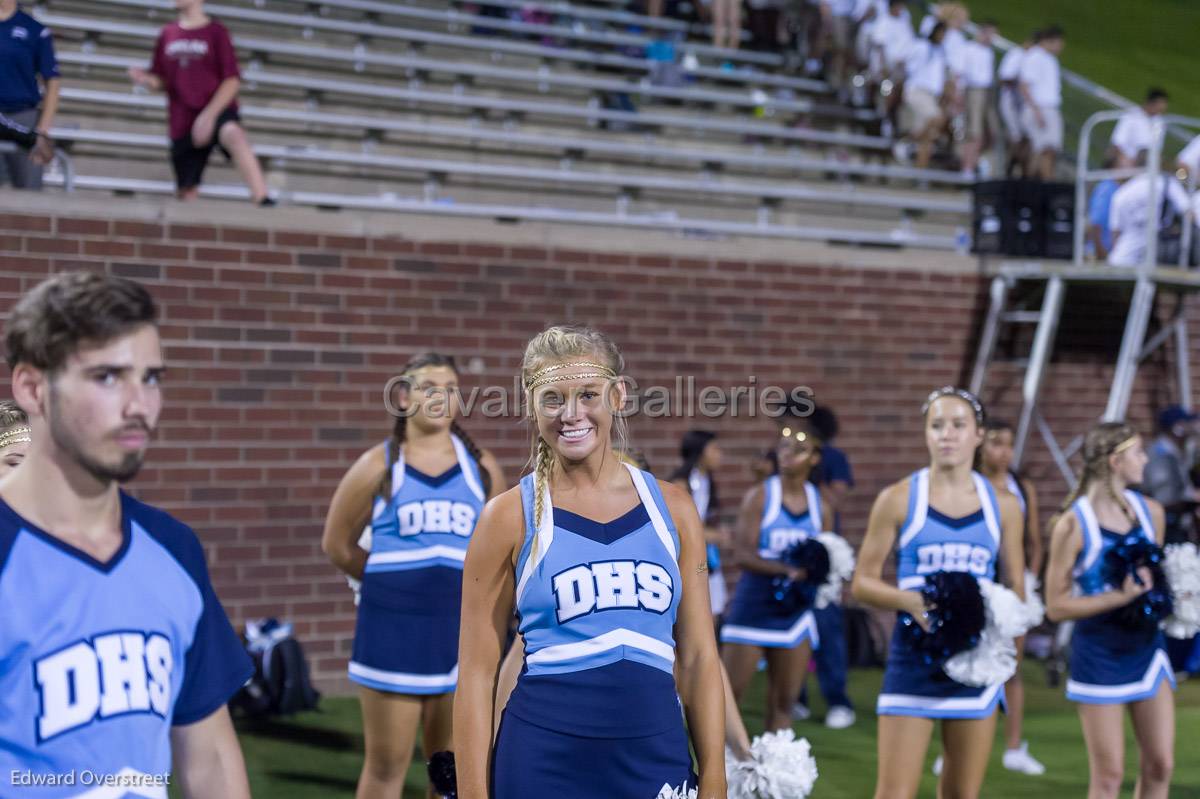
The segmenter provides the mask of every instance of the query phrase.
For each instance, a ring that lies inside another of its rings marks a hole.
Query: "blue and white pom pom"
[[[1171,615],[1164,619],[1161,626],[1165,634],[1173,638],[1184,639],[1190,638],[1200,633],[1200,551],[1194,543],[1181,543],[1164,546],[1165,555],[1162,566],[1169,585],[1173,601],[1173,610]]]
[[[852,578],[855,566],[855,556],[852,548],[841,535],[830,532],[822,532],[815,537],[826,548],[829,559],[829,569],[826,579],[817,590],[814,604],[816,608],[821,609],[833,604],[840,604],[844,582]]]
[[[1016,593],[988,579],[978,580],[986,611],[986,622],[976,646],[947,659],[943,667],[944,673],[960,684],[978,687],[990,686],[1004,683],[1015,674],[1017,663],[1014,639],[1041,623],[1044,616],[1044,606],[1036,591],[1038,586],[1036,578],[1026,572],[1026,601],[1022,602]]]
[[[686,783],[684,785],[674,788],[668,784],[664,784],[662,788],[654,799],[696,799],[698,795],[698,788],[694,787],[689,788]]]
[[[726,770],[729,799],[802,799],[810,794],[818,777],[817,765],[808,741],[803,738],[797,740],[793,730],[786,729],[775,732],[769,732],[754,738],[750,748],[750,758],[738,761],[727,749],[726,758]]]

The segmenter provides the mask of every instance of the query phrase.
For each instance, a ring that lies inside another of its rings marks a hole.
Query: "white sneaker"
[[[943,768],[944,761],[943,756],[939,755],[935,760],[932,766],[932,773],[936,776],[940,776],[942,772]]]
[[[1023,741],[1018,749],[1006,749],[1002,759],[1003,766],[1009,770],[1035,776],[1045,774],[1045,766],[1029,754],[1027,741]]]
[[[804,704],[798,702],[793,706],[792,713],[793,719],[797,721],[808,721],[811,717],[811,710]]]
[[[828,728],[838,730],[847,728],[853,725],[856,720],[856,714],[851,708],[844,706],[835,706],[828,709],[826,717],[825,724]]]

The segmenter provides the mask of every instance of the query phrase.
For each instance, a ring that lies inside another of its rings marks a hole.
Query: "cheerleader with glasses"
[[[932,393],[923,406],[925,439],[930,465],[884,489],[873,505],[852,588],[856,600],[876,607],[906,613],[927,631],[930,619],[922,592],[927,576],[939,572],[965,572],[976,578],[995,579],[996,560],[1002,552],[1007,584],[1023,599],[1023,522],[1017,500],[1009,494],[998,495],[985,478],[973,470],[976,451],[983,441],[984,409],[976,397],[964,390],[946,387]],[[875,799],[910,799],[916,796],[935,722],[941,720],[944,761],[938,796],[968,799],[979,796],[993,742],[997,708],[1004,686],[971,687],[952,680],[938,663],[931,664],[907,645],[899,622],[894,632],[878,704],[878,768]],[[895,553],[898,585],[883,580],[884,564]]]
[[[1127,488],[1141,482],[1147,459],[1141,436],[1127,423],[1104,423],[1089,431],[1083,445],[1084,470],[1053,526],[1046,580],[1047,615],[1054,621],[1076,620],[1072,636],[1067,697],[1078,704],[1090,769],[1088,799],[1109,799],[1119,795],[1123,779],[1124,749],[1124,714],[1128,710],[1139,752],[1139,773],[1134,795],[1139,799],[1166,799],[1173,767],[1175,721],[1173,692],[1174,677],[1156,618],[1137,612],[1145,594],[1155,588],[1154,576],[1146,566],[1115,575],[1112,561],[1124,551],[1163,543],[1164,511],[1160,504]]]
[[[526,348],[521,374],[533,423],[530,474],[485,507],[466,559],[460,642],[460,676],[454,711],[457,794],[464,799],[531,799],[550,796],[577,799],[648,799],[698,789],[698,799],[725,799],[723,686],[711,621],[703,529],[688,493],[621,460],[626,447],[626,420],[613,410],[624,406],[623,359],[612,339],[584,327],[552,327],[534,337]],[[492,741],[501,658],[514,609],[519,618],[523,664]],[[698,782],[689,748],[697,754]]]
[[[362,582],[349,678],[360,686],[366,755],[357,791],[357,799],[393,799],[402,793],[419,727],[425,755],[450,748],[453,694],[458,675],[458,631],[465,552],[486,499],[505,489],[504,478],[492,454],[479,450],[455,420],[458,408],[458,371],[452,357],[424,352],[405,365],[392,437],[364,453],[345,475],[332,500],[321,544],[332,562],[348,576]],[[359,539],[365,525],[372,535]]]
[[[738,564],[743,571],[722,627],[723,658],[734,695],[740,703],[761,658],[766,657],[768,685],[765,727],[769,731],[791,728],[791,711],[799,696],[813,648],[819,645],[815,619],[811,607],[800,607],[775,595],[784,589],[781,580],[803,581],[805,571],[785,561],[785,553],[792,547],[833,527],[833,510],[822,499],[816,486],[808,478],[820,459],[820,444],[809,424],[799,421],[783,429],[775,449],[780,471],[746,494],[737,521],[736,550]]]

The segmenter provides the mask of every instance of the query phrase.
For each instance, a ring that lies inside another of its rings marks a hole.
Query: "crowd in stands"
[[[967,6],[957,2],[941,2],[916,24],[910,0],[744,0],[665,0],[631,0],[628,8],[654,17],[671,16],[709,27],[714,46],[734,50],[742,47],[781,54],[785,71],[826,79],[841,102],[878,111],[882,135],[894,139],[896,160],[922,168],[960,169],[969,179],[1010,176],[1053,180],[1063,146],[1062,83],[1059,59],[1066,33],[1055,24],[1036,32],[997,61],[995,23],[972,24]],[[134,84],[167,94],[171,161],[180,200],[195,198],[212,151],[219,149],[238,169],[255,204],[272,205],[260,166],[238,115],[239,67],[228,29],[205,13],[203,0],[174,0],[180,17],[162,29],[147,67],[129,70]],[[1167,92],[1152,88],[1143,104],[1128,111],[1114,129],[1106,163],[1127,173],[1095,185],[1089,200],[1089,254],[1118,266],[1138,263],[1146,251],[1149,201],[1161,206],[1160,235],[1187,224],[1200,200],[1188,197],[1181,181],[1200,170],[1200,136],[1178,155],[1177,172],[1155,179],[1130,173],[1147,162],[1153,141],[1162,145]],[[0,116],[47,137],[57,112],[60,82],[51,31],[11,0],[0,0]],[[0,180],[21,188],[38,188],[53,150],[42,145],[26,152],[9,146],[0,152]],[[651,75],[677,81],[695,57],[677,29],[642,29],[654,40],[643,55],[676,66]],[[525,13],[526,9],[467,3],[463,10],[493,16]],[[1172,260],[1180,255],[1166,236],[1160,247]],[[1004,151],[1003,164],[992,155]]]

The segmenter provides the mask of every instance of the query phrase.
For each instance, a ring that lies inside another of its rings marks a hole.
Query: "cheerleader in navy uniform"
[[[723,688],[710,615],[703,528],[689,495],[622,461],[626,420],[612,411],[625,402],[621,354],[609,338],[586,328],[552,327],[530,340],[523,359],[522,378],[534,425],[532,473],[486,506],[469,550],[464,575],[459,688],[455,704],[455,742],[459,798],[538,799],[651,799],[680,788],[696,789],[688,738],[699,762],[699,799],[725,799]],[[492,743],[495,694],[501,656],[514,609],[519,616],[524,662]]]
[[[1025,566],[1029,576],[1041,575],[1044,557],[1037,491],[1030,481],[1017,475],[1011,468],[1013,458],[1014,430],[1008,422],[989,418],[985,423],[984,443],[980,449],[979,470],[989,481],[997,493],[1008,492],[1016,498],[1021,509],[1024,521],[1024,540]],[[1025,636],[1020,636],[1015,642],[1018,668],[1016,672],[1005,685],[1005,730],[1006,748],[1001,762],[1006,769],[1036,776],[1045,773],[1045,766],[1029,754],[1027,741],[1022,740],[1024,708],[1024,689],[1019,665],[1023,657]],[[1027,579],[1025,586],[1026,592],[1033,590]]]
[[[999,579],[994,570],[1000,552],[1007,572],[1005,582],[1023,599],[1023,524],[1017,500],[1007,493],[1000,495],[971,467],[983,438],[984,409],[977,399],[968,392],[948,387],[932,392],[923,408],[930,465],[883,490],[873,505],[852,588],[856,600],[876,607],[909,613],[924,628],[929,620],[921,591],[926,575],[942,571],[969,573],[976,578]],[[929,664],[905,645],[899,624],[894,632],[878,703],[878,769],[875,799],[909,799],[916,796],[935,720],[941,720],[944,759],[938,796],[970,799],[979,795],[993,742],[997,707],[1003,692],[1001,685],[979,688],[959,684],[946,675],[940,663]],[[884,563],[895,549],[898,586],[882,580]]]
[[[768,685],[765,727],[767,731],[791,728],[791,711],[799,696],[812,650],[820,645],[812,608],[795,609],[775,598],[777,577],[803,579],[802,571],[780,560],[790,547],[833,527],[833,509],[821,502],[820,492],[807,478],[820,459],[820,443],[808,425],[798,422],[784,428],[775,450],[780,471],[746,494],[739,513],[736,547],[738,565],[743,570],[721,629],[724,662],[734,695],[739,703],[755,672],[760,658],[767,658]]]
[[[400,796],[420,725],[425,755],[450,748],[453,694],[458,674],[458,635],[464,554],[485,500],[504,489],[504,478],[493,455],[476,447],[456,423],[458,374],[453,358],[427,352],[411,360],[403,369],[402,391],[392,437],[364,453],[343,478],[331,502],[322,541],[324,551],[339,569],[362,583],[349,678],[360,685],[365,741],[365,760],[356,795],[360,799]],[[372,532],[369,552],[359,546],[360,534],[368,523]]]
[[[1153,587],[1149,569],[1139,570],[1138,580],[1129,574],[1120,586],[1107,584],[1104,575],[1105,554],[1124,539],[1139,536],[1161,546],[1164,533],[1164,511],[1160,504],[1126,488],[1141,481],[1147,458],[1140,435],[1126,423],[1101,423],[1084,438],[1084,472],[1053,527],[1046,581],[1047,614],[1053,621],[1077,620],[1072,634],[1067,698],[1077,702],[1089,757],[1089,799],[1105,799],[1118,796],[1123,778],[1124,748],[1124,710],[1128,708],[1140,754],[1140,772],[1135,790],[1137,799],[1166,799],[1173,767],[1174,731],[1174,678],[1157,623],[1130,628],[1115,613]]]

